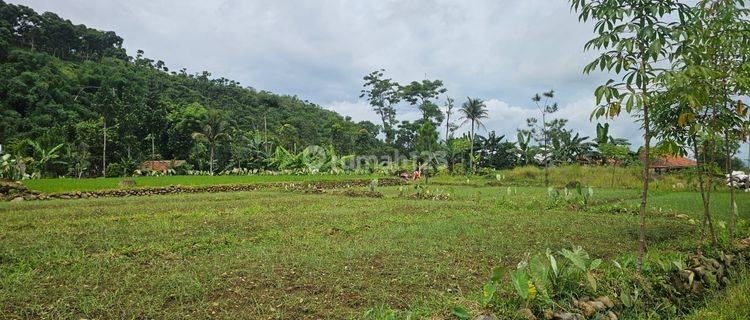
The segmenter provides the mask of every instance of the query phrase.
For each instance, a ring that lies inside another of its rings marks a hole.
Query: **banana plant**
[[[45,149],[39,142],[31,140],[26,140],[26,144],[32,147],[33,156],[30,162],[33,173],[36,176],[46,176],[50,165],[65,163],[59,159],[60,157],[60,152],[64,144],[59,144],[49,149]]]
[[[27,179],[30,177],[26,172],[26,162],[30,159],[19,156],[13,156],[10,154],[4,154],[0,159],[0,178],[14,181],[18,180]]]

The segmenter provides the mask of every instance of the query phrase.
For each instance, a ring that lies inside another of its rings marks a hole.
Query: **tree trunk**
[[[726,171],[729,175],[730,189],[730,214],[729,229],[730,243],[734,243],[736,229],[737,209],[736,200],[735,189],[733,185],[732,166],[730,144],[729,133],[727,129],[725,132],[725,139],[726,161]]]
[[[103,143],[102,164],[102,176],[106,178],[106,157],[107,137],[107,129],[106,120],[107,119],[103,118]]]
[[[645,230],[648,193],[650,178],[650,142],[651,136],[649,120],[649,107],[646,99],[644,99],[643,109],[644,143],[644,154],[643,185],[639,215],[639,232],[637,258],[637,272],[640,274],[642,270],[644,256],[646,249]],[[645,93],[645,84],[644,86],[643,91]]]
[[[155,156],[155,137],[152,136],[151,141],[152,142],[151,159],[154,160]]]
[[[447,142],[449,138],[449,133],[450,119],[450,115],[451,113],[449,109],[447,113],[446,111],[446,131],[445,138],[446,142]]]
[[[474,155],[474,122],[472,119],[471,124],[471,132],[470,137],[471,141],[470,150],[470,159],[469,157],[470,165],[470,169],[474,174],[474,165],[473,161]]]
[[[713,159],[706,159],[708,152],[708,142],[703,140],[703,158],[704,158],[702,171],[699,177],[700,189],[703,208],[703,217],[701,225],[701,232],[700,245],[702,246],[706,239],[706,228],[707,226],[711,236],[712,246],[717,249],[718,243],[712,220],[710,213],[710,202],[712,179],[711,172],[706,167],[708,164],[713,162]]]
[[[213,175],[214,173],[213,169],[214,157],[214,145],[212,144],[210,148],[210,158],[209,167],[210,175]]]
[[[549,181],[548,170],[550,158],[550,152],[548,148],[548,142],[549,138],[547,128],[546,119],[546,115],[544,111],[542,114],[543,129],[544,141],[544,179],[545,187],[549,187]]]

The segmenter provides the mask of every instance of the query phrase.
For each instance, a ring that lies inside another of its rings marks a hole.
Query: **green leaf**
[[[481,299],[481,304],[483,308],[486,308],[492,300],[496,291],[497,286],[496,286],[495,282],[491,281],[490,281],[486,283],[485,283],[483,287]]]
[[[472,316],[470,314],[465,308],[461,307],[454,307],[451,312],[454,316],[460,319],[468,319]]]

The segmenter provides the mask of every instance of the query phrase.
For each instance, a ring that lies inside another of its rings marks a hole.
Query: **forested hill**
[[[99,172],[102,154],[104,127],[108,133],[106,151],[108,162],[124,159],[145,159],[151,156],[153,143],[157,157],[164,159],[181,159],[200,158],[193,137],[193,133],[205,128],[207,119],[225,119],[233,130],[244,136],[267,130],[269,138],[288,148],[301,148],[307,145],[332,145],[342,153],[358,152],[355,147],[365,141],[377,144],[377,127],[370,122],[355,123],[333,112],[293,96],[285,96],[241,86],[238,82],[222,78],[215,79],[207,72],[193,74],[183,70],[170,72],[163,62],[147,59],[140,50],[134,57],[128,55],[122,45],[124,40],[113,32],[101,31],[75,24],[49,12],[40,14],[28,7],[6,3],[0,0],[0,142],[8,153],[23,148],[21,141],[32,139],[44,146],[53,146],[62,143],[77,157],[87,157],[88,171]],[[223,153],[216,156],[227,164],[232,148],[223,148]]]

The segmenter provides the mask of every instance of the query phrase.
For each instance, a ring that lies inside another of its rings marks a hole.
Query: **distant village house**
[[[184,164],[186,160],[149,160],[151,161],[146,161],[142,164],[140,169],[143,170],[158,171],[166,173],[168,170]]]

